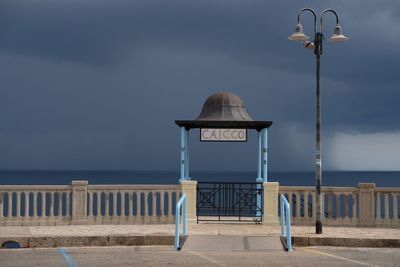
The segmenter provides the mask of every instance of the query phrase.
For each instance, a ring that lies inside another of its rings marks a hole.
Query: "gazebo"
[[[272,125],[272,121],[256,121],[249,115],[243,102],[240,97],[233,93],[229,92],[219,92],[208,97],[199,116],[194,120],[176,120],[175,123],[180,127],[181,143],[180,182],[191,179],[189,173],[189,150],[188,146],[189,130],[199,128],[201,141],[218,142],[247,142],[247,129],[256,130],[258,133],[258,165],[256,182],[267,182],[267,154],[268,128]]]

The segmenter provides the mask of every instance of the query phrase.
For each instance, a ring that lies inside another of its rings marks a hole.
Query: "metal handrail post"
[[[291,236],[291,231],[290,214],[290,208],[289,203],[287,203],[286,208],[286,229],[287,247],[288,251],[292,251]]]
[[[282,196],[284,195],[281,195],[280,211],[281,227],[281,236],[286,236],[285,230],[285,226],[284,222],[285,220],[285,216],[284,205],[282,203]]]
[[[186,193],[185,196],[184,194],[185,198],[185,199],[183,203],[183,234],[185,238],[187,235],[187,204]]]
[[[291,228],[290,215],[291,217],[290,211],[290,207],[289,203],[286,198],[283,194],[281,194],[280,199],[281,220],[281,237],[286,237],[286,247],[287,251],[292,251],[291,234]]]
[[[183,213],[182,211],[183,219],[183,234],[185,239],[187,236],[187,197],[186,193],[185,193],[176,204],[175,216],[176,220],[175,225],[175,250],[180,250],[180,210],[183,203]]]

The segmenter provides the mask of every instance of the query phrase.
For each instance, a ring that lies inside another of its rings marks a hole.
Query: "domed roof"
[[[204,104],[202,111],[196,120],[176,120],[175,123],[180,127],[184,127],[186,130],[198,128],[236,128],[255,129],[258,131],[269,127],[272,125],[272,121],[254,121],[252,117],[247,112],[244,104],[240,97],[230,92],[221,92],[210,95]]]
[[[209,96],[203,106],[201,113],[196,120],[207,121],[254,121],[250,115],[248,114],[244,104],[240,97],[233,93],[229,92],[220,92]]]

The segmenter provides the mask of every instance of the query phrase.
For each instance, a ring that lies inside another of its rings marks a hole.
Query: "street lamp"
[[[323,18],[326,13],[331,13],[335,15],[336,19],[336,26],[333,34],[329,39],[330,41],[337,42],[344,41],[350,38],[343,35],[341,26],[339,24],[339,19],[337,13],[331,9],[326,9],[321,13],[320,20],[319,29],[317,29],[317,17],[315,11],[310,8],[304,8],[299,11],[297,19],[297,24],[295,28],[295,32],[287,38],[293,41],[303,41],[306,48],[313,49],[316,56],[316,158],[316,201],[316,234],[322,234],[322,214],[321,209],[322,205],[321,190],[322,180],[321,147],[321,135],[320,131],[321,121],[320,87],[320,57],[323,51],[323,42],[324,38],[322,30],[323,30]],[[303,27],[300,22],[300,15],[306,11],[312,12],[314,19],[314,41],[308,41],[309,37],[303,33]]]

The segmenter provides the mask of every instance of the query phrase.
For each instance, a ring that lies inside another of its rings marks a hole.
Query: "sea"
[[[0,173],[0,185],[66,185],[70,184],[72,180],[86,180],[91,184],[177,184],[180,177],[179,171],[127,170],[53,170],[2,170]],[[400,187],[400,171],[328,171],[323,172],[322,186],[342,186],[355,187],[359,183],[375,183],[377,187]],[[231,182],[254,182],[257,176],[256,172],[248,171],[192,171],[190,174],[192,180],[200,181]],[[273,182],[278,182],[282,185],[289,186],[311,186],[315,185],[315,173],[312,171],[272,171],[268,173],[268,181]]]

